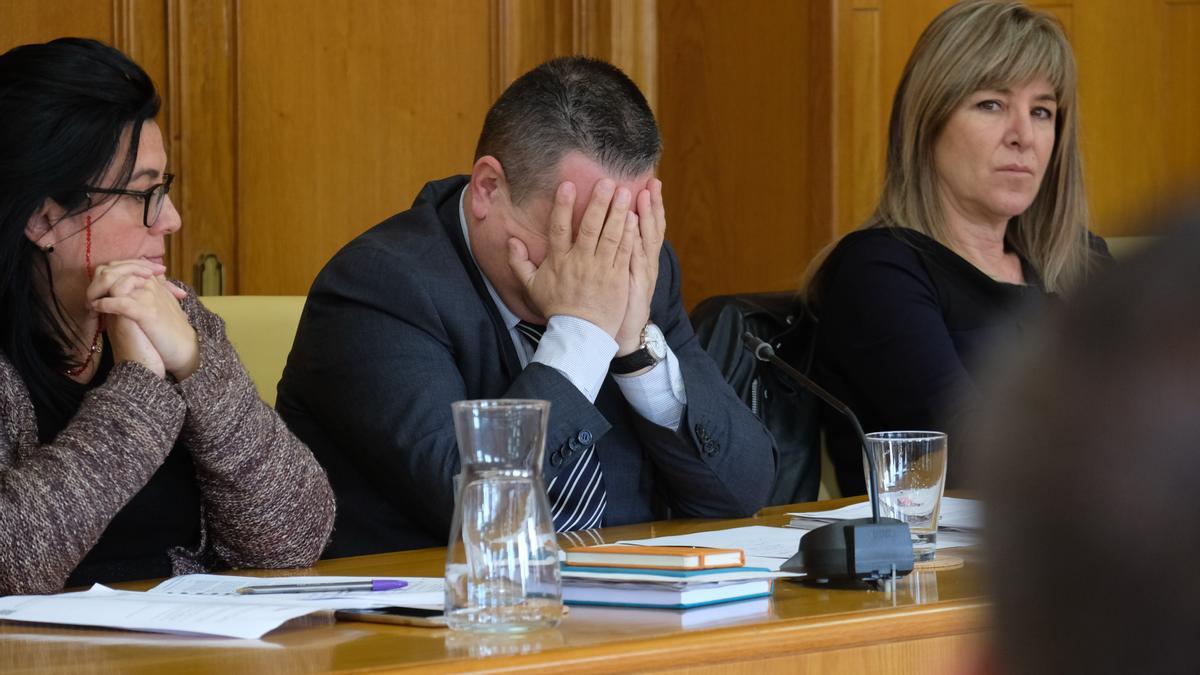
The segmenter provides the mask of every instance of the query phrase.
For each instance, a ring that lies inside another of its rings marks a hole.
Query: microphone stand
[[[880,518],[877,489],[877,469],[873,455],[868,449],[865,434],[857,418],[847,406],[813,381],[777,356],[772,346],[747,331],[742,336],[743,343],[756,359],[771,364],[848,419],[859,438],[869,471],[868,492],[872,518],[845,520],[824,525],[808,532],[801,539],[798,553],[780,567],[785,571],[805,572],[809,578],[819,580],[860,581],[874,581],[887,577],[902,576],[912,572],[914,559],[908,523],[892,518]]]

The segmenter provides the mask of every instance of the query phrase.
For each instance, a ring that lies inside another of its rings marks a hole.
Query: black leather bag
[[[815,344],[815,319],[795,292],[774,292],[711,297],[701,302],[691,313],[690,318],[699,340],[738,395],[774,436],[779,454],[776,482],[769,503],[773,505],[812,501],[817,498],[820,479],[820,426],[818,415],[819,400],[789,380],[772,365],[758,360],[743,346],[741,336],[746,330],[771,344],[781,358],[802,372],[809,373]]]

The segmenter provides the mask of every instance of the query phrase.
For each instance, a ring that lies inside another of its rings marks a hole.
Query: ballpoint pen
[[[409,585],[406,581],[395,579],[376,579],[358,582],[338,582],[249,586],[238,588],[236,593],[243,594],[272,594],[295,593],[320,593],[366,591],[384,591],[400,589]]]

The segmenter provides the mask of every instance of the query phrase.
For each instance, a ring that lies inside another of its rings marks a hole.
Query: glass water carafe
[[[447,549],[445,611],[449,627],[456,629],[506,633],[527,631],[556,625],[562,619],[562,599],[557,542],[541,472],[550,403],[536,400],[477,400],[452,403],[462,471],[456,479],[456,498]]]

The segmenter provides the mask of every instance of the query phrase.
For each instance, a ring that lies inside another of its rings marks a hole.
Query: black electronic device
[[[384,607],[380,608],[347,609],[335,611],[335,618],[339,620],[406,625],[429,627],[446,627],[446,620],[442,609],[425,609],[398,607]]]
[[[865,435],[857,418],[848,407],[809,378],[778,357],[770,344],[747,332],[742,335],[745,346],[761,361],[768,362],[849,419],[859,437],[869,470],[868,488],[872,517],[836,522],[819,527],[805,534],[801,539],[798,553],[781,566],[782,571],[803,572],[810,581],[875,581],[885,578],[907,575],[913,571],[914,556],[908,524],[896,519],[879,517],[875,462],[867,448]]]

